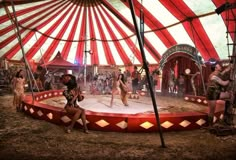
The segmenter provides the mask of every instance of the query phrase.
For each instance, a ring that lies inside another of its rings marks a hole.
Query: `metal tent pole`
[[[154,111],[155,111],[156,121],[158,125],[160,131],[160,135],[161,143],[163,148],[166,147],[165,144],[163,136],[162,129],[160,124],[160,120],[158,112],[155,98],[153,88],[152,90],[152,85],[153,85],[151,82],[149,70],[145,55],[143,46],[143,42],[138,28],[137,22],[135,16],[133,4],[133,1],[131,0],[129,0],[129,3],[134,24],[138,40],[141,53],[143,61],[143,67],[145,70],[148,82],[148,85],[151,86],[151,87],[149,87],[152,100]]]
[[[14,5],[13,0],[11,0],[11,3],[13,11],[14,19],[15,19],[14,22],[15,26],[17,30],[16,34],[17,33],[18,40],[22,51],[23,59],[25,63],[25,67],[27,75],[27,76],[29,79],[30,84],[31,92],[33,99],[34,102],[34,95],[33,90],[32,83],[29,72],[31,72],[32,76],[33,75],[30,69],[29,70],[29,65],[25,56],[25,53],[24,48],[22,42],[21,36],[19,30],[19,26],[16,14],[15,13],[15,9]]]

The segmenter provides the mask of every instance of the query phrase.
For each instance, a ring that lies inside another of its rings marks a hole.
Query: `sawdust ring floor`
[[[131,114],[150,113],[154,113],[153,105],[151,97],[149,97],[143,96],[138,99],[128,99],[128,102],[129,106],[124,106],[120,99],[118,95],[115,96],[112,107],[110,107],[111,95],[85,95],[85,99],[82,101],[77,103],[87,111],[97,112],[108,113]],[[156,102],[158,110],[161,113],[167,113],[186,112],[190,112],[194,111],[199,112],[204,112],[207,108],[207,106],[199,104],[197,104],[186,101],[182,98],[176,97],[171,97],[159,96],[157,97],[156,98]],[[66,103],[66,99],[62,96],[58,96],[40,101],[41,103],[54,106],[57,107],[62,108],[64,107]]]
[[[85,94],[85,99],[78,104],[86,110],[87,125],[90,130],[125,132],[148,132],[159,131],[160,126],[163,131],[168,131],[189,130],[201,128],[207,122],[207,105],[202,102],[205,102],[204,97],[197,97],[189,95],[183,98],[158,96],[155,98],[156,102],[158,114],[155,114],[151,97],[142,96],[138,99],[128,99],[129,106],[124,106],[121,101],[118,94],[115,96],[113,105],[111,108],[110,105],[111,95],[93,95]],[[32,95],[27,95],[23,103],[24,107],[24,112],[35,118],[48,121],[60,125],[69,125],[72,117],[65,112],[64,108],[66,100],[62,95],[62,90],[52,90],[43,92],[35,93],[35,100],[33,100]],[[218,101],[215,116],[215,120],[220,119],[222,116],[224,109],[224,103]],[[82,127],[82,123],[79,119],[76,124],[76,127]]]

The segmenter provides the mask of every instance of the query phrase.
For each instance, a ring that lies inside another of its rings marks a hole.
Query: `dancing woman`
[[[12,86],[13,84],[13,90],[14,94],[13,103],[14,107],[16,107],[17,112],[22,111],[22,100],[23,100],[25,96],[24,91],[24,87],[25,81],[24,74],[23,70],[19,70],[16,74],[13,80]]]
[[[65,74],[67,75],[63,75],[61,78],[62,83],[67,86],[67,90],[65,90],[64,89],[63,94],[67,100],[67,105],[66,103],[65,109],[68,114],[73,115],[73,117],[70,125],[66,128],[66,132],[70,134],[77,120],[81,118],[83,125],[84,129],[84,133],[88,133],[88,127],[87,129],[86,119],[85,110],[82,108],[77,104],[77,100],[80,101],[81,101],[85,98],[84,97],[81,93],[79,88],[77,88],[77,84],[74,76],[69,74]]]
[[[124,74],[119,74],[118,77],[114,74],[113,79],[112,94],[110,105],[111,108],[113,104],[114,95],[117,94],[119,94],[122,102],[125,106],[128,106],[127,98],[128,88],[126,85],[125,81],[124,80]]]

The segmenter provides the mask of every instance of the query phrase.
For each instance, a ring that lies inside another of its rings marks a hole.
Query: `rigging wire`
[[[133,47],[132,48],[133,55],[130,55],[130,59],[133,66],[134,65],[135,57],[135,53],[134,55],[135,51],[136,53],[137,47],[138,38],[135,33],[133,36],[136,36],[135,42]],[[144,17],[143,12],[141,15],[141,13],[143,10],[143,0],[141,0],[140,16],[140,28],[141,26],[141,19],[143,15]],[[137,19],[136,20],[137,22]],[[141,31],[141,28],[140,29]]]
[[[48,73],[47,64],[46,66],[45,60],[42,53],[41,48],[40,46],[39,50],[42,58],[43,63],[45,67],[46,73]],[[38,39],[35,31],[35,35],[34,33],[36,40],[36,44],[38,44]]]
[[[197,57],[197,61],[199,62],[196,63],[200,71],[200,74],[202,82],[203,87],[204,95],[206,94],[206,90],[205,83],[203,78],[202,67],[202,63],[201,65],[200,60],[197,54],[198,54],[198,50],[197,50],[195,38],[194,34],[194,30],[193,27],[194,29],[192,21],[193,20],[192,18],[189,22],[191,26],[191,30],[193,39],[194,47],[196,49],[196,53],[195,53]]]
[[[4,8],[7,15],[10,20],[15,34],[19,42],[19,37],[17,35],[16,27],[14,27],[15,25],[15,23],[12,16],[11,15],[9,10],[7,6],[5,5],[4,4]]]

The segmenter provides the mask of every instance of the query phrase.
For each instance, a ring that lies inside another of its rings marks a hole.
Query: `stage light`
[[[207,61],[211,64],[214,64],[218,61],[216,59],[212,58],[211,58]]]

